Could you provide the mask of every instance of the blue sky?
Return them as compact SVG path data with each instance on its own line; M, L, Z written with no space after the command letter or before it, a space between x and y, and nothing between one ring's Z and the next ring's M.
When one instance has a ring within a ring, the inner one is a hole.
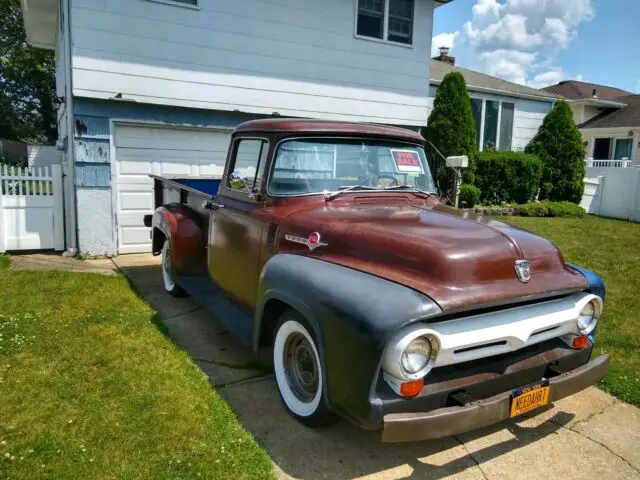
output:
M453 46L451 53L458 65L539 88L562 80L575 79L613 86L640 94L640 0L456 0L435 10L433 51L440 45Z

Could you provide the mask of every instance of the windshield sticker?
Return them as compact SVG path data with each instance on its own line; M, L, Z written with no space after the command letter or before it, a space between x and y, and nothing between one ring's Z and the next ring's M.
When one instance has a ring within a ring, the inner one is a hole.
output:
M424 172L417 152L412 150L407 150L391 149L391 153L395 162L396 168L398 173L406 173L423 174Z

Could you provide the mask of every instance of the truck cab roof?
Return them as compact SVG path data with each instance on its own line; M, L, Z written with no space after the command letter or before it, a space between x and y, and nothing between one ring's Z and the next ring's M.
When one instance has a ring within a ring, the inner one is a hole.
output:
M405 128L393 127L376 124L368 124L322 120L308 119L278 118L267 118L269 119L252 120L241 124L236 128L234 133L261 132L279 133L284 135L291 134L322 134L334 136L356 136L384 138L424 145L425 140L419 133Z

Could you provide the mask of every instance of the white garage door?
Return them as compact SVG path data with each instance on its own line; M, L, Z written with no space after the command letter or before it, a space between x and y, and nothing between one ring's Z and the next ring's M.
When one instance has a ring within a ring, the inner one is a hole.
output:
M124 125L117 125L115 130L116 184L116 207L118 242L118 254L129 253L149 252L151 248L149 229L143 226L143 216L153 212L153 180L147 176L153 174L171 176L222 176L231 133L227 131L216 131L212 130Z

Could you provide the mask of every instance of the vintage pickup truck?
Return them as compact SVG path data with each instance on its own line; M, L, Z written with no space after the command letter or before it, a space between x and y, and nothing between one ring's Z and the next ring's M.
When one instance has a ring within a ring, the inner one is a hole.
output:
M577 266L567 265L558 249L545 239L493 219L443 205L435 189L423 148L424 138L409 130L374 125L276 118L246 122L234 131L222 179L154 177L155 213L143 219L152 230L153 254L162 255L162 276L167 293L174 295L190 294L257 352L271 352L277 385L285 407L295 417L312 428L327 425L339 415L366 429L381 429L383 442L411 441L444 436L482 427L529 411L579 391L603 378L608 368L607 354L591 360L595 328L603 310L605 287L598 275Z

